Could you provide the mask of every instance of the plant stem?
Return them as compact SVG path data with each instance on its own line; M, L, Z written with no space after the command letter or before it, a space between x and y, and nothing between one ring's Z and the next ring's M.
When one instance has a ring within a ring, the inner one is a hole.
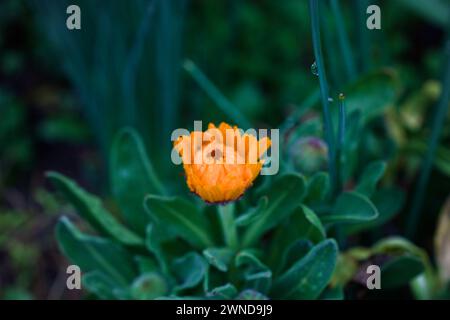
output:
M235 223L234 214L234 203L223 205L218 205L218 211L221 223L226 245L233 249L238 249L238 242L237 231Z
M347 79L352 82L356 76L356 70L354 62L355 60L353 56L348 37L347 33L345 29L344 21L340 7L339 0L331 0L331 7L335 20L338 35L339 45L344 61L346 73L347 73Z
M435 154L446 117L446 113L448 109L450 93L450 36L447 36L444 57L444 74L442 84L442 91L440 99L436 107L432 124L432 129L431 136L428 143L429 148L428 149L423 164L419 179L414 193L413 200L406 227L406 235L411 239L415 234L420 215L423 205L423 200L425 195L426 189L434 160Z
M336 43L333 36L334 34L334 25L330 22L332 22L327 14L329 8L327 6L327 1L319 1L320 22L321 30L322 42L324 47L327 48L324 59L328 62L328 69L327 69L329 77L328 80L330 85L334 85L339 91L343 83L340 70L340 63L336 60L339 58L336 53L340 49L336 47Z
M337 153L336 157L337 173L337 187L336 192L341 192L344 187L344 183L341 170L342 170L342 154L343 150L346 127L345 97L343 93L340 93L338 98L339 110L338 130ZM346 247L346 242L345 235L340 224L336 224L335 230L336 232L336 238L342 251Z
M325 135L325 139L328 145L328 156L331 191L332 195L334 193L336 182L336 148L334 139L334 135L329 108L329 90L325 72L320 41L319 14L318 0L309 0L309 5L312 29L312 38L315 58L315 62L317 67L320 86L322 103Z
M241 113L239 109L228 100L193 62L190 60L186 60L183 65L184 69L192 76L197 83L208 95L216 104L222 112L226 115L232 120L236 121L238 126L245 129L251 128L251 122Z
M339 115L338 136L338 144L340 149L343 147L345 135L346 127L346 121L345 100L345 96L342 92L339 95Z
M337 155L337 180L338 188L343 189L343 181L341 169L341 162L342 154L344 143L346 127L346 119L345 102L345 98L344 94L340 93L338 98L339 108L339 113L338 132Z

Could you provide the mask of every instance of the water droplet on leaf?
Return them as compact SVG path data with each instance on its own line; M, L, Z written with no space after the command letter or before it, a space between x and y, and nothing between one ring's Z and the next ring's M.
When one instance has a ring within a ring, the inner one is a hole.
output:
M315 61L314 62L311 66L311 70L312 74L315 74L313 75L317 76L319 75L317 65Z

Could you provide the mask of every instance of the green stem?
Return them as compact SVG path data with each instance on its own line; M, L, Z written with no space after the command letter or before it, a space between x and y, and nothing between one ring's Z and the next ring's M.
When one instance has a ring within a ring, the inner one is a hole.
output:
M237 230L234 217L234 203L223 205L218 205L218 211L221 223L226 245L233 249L238 249L238 241Z
M336 48L336 44L333 37L334 33L334 26L329 18L328 12L327 1L320 1L319 4L321 34L323 38L322 43L326 49L324 60L328 62L328 66L329 84L336 86L337 90L341 90L342 80L340 69L340 62L336 60L338 58L336 54L339 48Z
M339 115L338 136L338 144L340 149L342 149L344 143L346 127L346 121L345 100L345 95L341 92L339 95Z
M192 76L197 83L208 95L216 104L222 112L226 115L232 120L236 121L238 126L244 129L247 129L252 127L251 123L240 111L237 107L230 102L191 60L186 60L183 65L184 69Z
M321 92L321 96L323 111L323 115L325 131L325 139L328 145L328 156L331 191L332 195L334 192L336 181L336 149L330 111L329 110L329 90L325 72L320 39L319 16L318 0L309 0L309 5L312 29L312 38L315 58L315 62L317 67Z
M411 239L415 234L421 211L423 206L423 202L425 193L435 156L436 151L448 109L450 93L450 37L447 36L444 58L445 64L444 75L442 83L442 93L439 101L436 107L432 124L432 130L430 139L428 143L428 149L423 164L419 179L414 193L413 200L406 227L406 235Z
M337 177L338 181L337 183L339 188L342 189L343 187L343 179L341 169L342 165L341 160L342 162L342 155L344 144L345 135L346 127L346 121L345 100L345 96L341 93L338 98L339 108L339 118L338 127L337 160Z
M337 151L337 158L336 162L337 166L337 193L344 189L344 182L342 172L342 154L344 145L344 141L346 128L346 119L345 102L345 98L344 94L340 93L338 98L339 108L338 132ZM341 225L337 223L335 228L336 232L336 238L342 251L345 248L346 244L345 234L344 233Z
M340 7L339 0L331 0L331 7L335 20L338 36L339 45L344 61L345 68L347 75L347 79L352 82L356 76L356 68L354 62L355 60L353 56L352 51L346 30L345 29L344 21Z

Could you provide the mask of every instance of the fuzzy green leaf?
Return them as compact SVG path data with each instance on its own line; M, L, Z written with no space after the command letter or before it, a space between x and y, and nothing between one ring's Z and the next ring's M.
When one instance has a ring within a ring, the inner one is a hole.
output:
M59 221L56 226L56 237L61 250L73 263L77 265L85 272L99 270L108 276L118 284L125 286L129 284L136 274L135 268L132 262L132 258L126 250L107 239L85 235L80 232L67 218L63 217Z
M355 189L355 191L367 196L367 197L371 197L375 190L378 182L382 177L385 171L386 167L385 162L381 161L377 161L369 164L364 170Z
M235 298L238 300L268 300L269 298L263 294L255 290L249 289L245 289Z
M345 90L346 94L346 108L348 115L356 110L361 111L362 117L365 122L378 116L390 105L395 102L400 92L400 87L397 75L391 70L382 70L380 71L376 71L361 78L356 82L352 84ZM336 120L338 111L336 108L331 110L333 111Z
M302 205L296 209L292 216L293 223L298 226L299 232L298 236L303 238L310 239L312 242L317 243L325 239L326 236L324 228L320 220L316 214L310 209L306 206Z
M280 262L279 261L278 267L277 274L286 269L291 267L294 263L304 257L311 249L313 245L310 240L304 239L298 239L288 246L284 252Z
M344 226L345 234L351 234L367 230L380 226L384 224L390 220L400 211L403 206L405 198L405 194L400 188L394 187L389 187L391 188L382 189L375 192L371 199L371 200L379 212L379 216L375 219L371 221L355 224L348 225Z
M173 272L179 283L174 290L178 291L189 288L192 288L196 286L203 280L205 276L207 271L208 265L204 258L198 254L194 252L190 252L182 257L175 259L172 264L172 268Z
M134 257L134 260L136 264L140 274L151 272L158 270L158 265L156 260L148 256L143 256L139 255Z
M153 224L148 224L146 230L146 235L145 244L148 251L152 253L156 259L157 262L159 266L163 273L167 275L169 272L169 270L166 257L165 257L164 253L161 248L159 238L156 234L157 233L155 228Z
M233 256L233 251L227 248L208 248L203 251L203 256L207 259L208 263L215 267L219 270L223 272L226 272Z
M330 183L328 174L323 172L318 172L311 177L308 181L307 185L307 189L305 197L304 202L309 204L319 202L324 200L326 196L329 191Z
M390 260L381 266L381 285L382 289L386 289L398 287L404 285L406 285L425 270L424 267L423 261L418 257L410 255L404 255L395 257Z
M114 142L111 153L111 170L110 174L112 186L112 191L116 199L127 224L140 234L144 234L146 225L149 221L149 217L145 213L143 206L143 201L146 194L160 194L164 193L163 186L157 177L153 168L148 158L142 141L137 132L133 128L128 128L121 131L117 136Z
M313 299L317 298L329 282L335 268L338 250L336 242L332 239L328 239L313 247L307 255L295 263L287 272L276 279L271 291L271 296L283 299Z
M249 226L243 236L243 246L245 247L250 246L256 242L262 234L279 224L283 220L287 218L292 213L294 208L301 204L305 191L305 180L302 175L290 173L277 178L266 192L269 202L267 208L262 212L260 217L253 223Z
M373 204L367 197L356 192L344 192L338 197L334 206L330 214L321 216L322 222L364 222L373 220L378 217L378 212L376 208Z
M193 204L181 198L175 197L164 197L152 195L148 195L145 199L145 207L148 213L156 223L156 227L160 223L174 232L180 237L197 248L203 248L213 246L213 238L211 234L211 228L206 217L202 215L199 209Z
M268 205L268 199L265 195L259 199L257 206L253 207L249 209L241 215L236 218L235 222L237 226L241 227L246 226L250 224L258 219L262 216L262 214L267 207Z
M95 270L87 273L83 275L82 280L83 287L87 289L90 292L96 295L99 299L110 300L116 299L118 298L114 295L114 291L118 288L116 283L103 273L99 271Z
M46 175L55 186L75 208L80 216L86 220L95 228L99 231L111 237L120 243L133 246L139 245L143 245L143 239L138 236L133 232L121 225L103 206L100 199L90 194L81 188L74 182L68 178L58 173L51 172Z
M245 270L243 274L246 282L245 285L246 288L253 289L263 293L266 293L270 287L272 282L272 271L264 264L249 250L243 250L236 255L235 260L235 266L239 268L243 268Z
M234 299L236 296L238 292L235 286L229 283L228 284L212 289L211 292L208 292L207 295L208 298L223 299Z

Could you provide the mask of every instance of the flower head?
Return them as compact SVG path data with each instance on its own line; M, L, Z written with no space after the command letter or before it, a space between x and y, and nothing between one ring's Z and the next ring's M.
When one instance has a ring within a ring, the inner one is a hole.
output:
M206 201L212 203L221 203L235 200L240 197L260 173L264 161L260 159L270 146L271 142L269 138L265 137L259 140L255 135L244 133L239 129L222 122L218 127L211 123L205 132L194 131L188 136L180 136L174 143L174 147L182 158L185 173L189 189Z

